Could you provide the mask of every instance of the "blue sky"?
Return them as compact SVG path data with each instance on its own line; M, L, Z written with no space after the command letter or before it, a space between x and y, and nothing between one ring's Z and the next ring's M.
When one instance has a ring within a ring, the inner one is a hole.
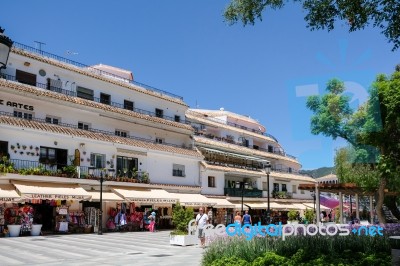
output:
M0 18L0 26L6 29L5 34L15 41L35 47L35 41L45 42L41 49L88 65L102 63L133 71L135 80L182 96L191 108L218 109L222 107L230 111L251 116L266 126L268 132L276 137L288 153L297 156L305 169L312 169L324 166L333 166L334 149L345 142L310 134L310 112L305 108L306 95L324 92L324 85L329 78L337 77L346 81L352 93L355 106L365 98L366 91L377 73L391 73L398 62L399 51L391 52L392 47L377 29L372 28L349 34L347 24L338 21L335 31L309 31L303 18L305 14L297 4L289 4L284 10L264 12L264 20L254 26L228 25L224 22L222 14L228 1L205 0L201 1L176 0L116 1L83 1L79 0L59 1L42 0L34 1L13 0L2 3L2 14ZM66 54L67 50L78 54Z

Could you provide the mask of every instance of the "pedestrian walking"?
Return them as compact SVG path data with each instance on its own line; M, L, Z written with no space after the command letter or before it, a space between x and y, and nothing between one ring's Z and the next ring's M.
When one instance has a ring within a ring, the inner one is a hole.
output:
M244 216L243 214L242 223L244 225L251 225L252 223L251 217L248 213L248 210L246 210Z
M199 212L196 217L196 225L198 229L198 236L200 240L202 249L203 248L205 248L205 234L203 230L205 226L206 226L208 222L208 218L207 214L204 213L204 208L202 207L200 207Z

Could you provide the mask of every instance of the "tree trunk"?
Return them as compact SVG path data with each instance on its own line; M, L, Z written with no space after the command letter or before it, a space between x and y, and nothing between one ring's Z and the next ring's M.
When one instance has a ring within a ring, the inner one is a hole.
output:
M384 195L384 191L387 183L386 178L382 177L380 178L380 182L378 190L378 196L375 207L378 218L380 224L385 224L386 222L385 216L383 212Z
M384 203L389 209L395 217L399 220L400 220L400 213L399 209L398 209L396 204L397 198L396 196L386 196L384 202Z

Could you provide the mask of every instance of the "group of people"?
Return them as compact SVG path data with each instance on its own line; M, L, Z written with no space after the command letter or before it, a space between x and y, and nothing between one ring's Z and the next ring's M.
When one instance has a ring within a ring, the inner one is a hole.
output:
M244 214L243 217L241 216L239 210L237 213L236 211L236 216L234 218L234 222L241 225L246 225L250 224L251 226L252 222L250 214L249 216L247 209Z

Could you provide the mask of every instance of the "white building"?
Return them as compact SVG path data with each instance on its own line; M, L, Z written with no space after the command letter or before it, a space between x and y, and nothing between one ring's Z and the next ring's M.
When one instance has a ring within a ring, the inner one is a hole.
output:
M18 199L30 203L40 200L75 200L69 210L82 211L85 205L77 200L98 200L99 179L102 175L105 180L103 189L107 194L102 209L108 212L109 206L117 206L110 201L134 201L136 206L145 205L149 208L165 207L165 201L169 207L178 200L181 194L168 201L162 200L163 190L182 193L200 193L200 163L204 157L192 145L193 128L185 122L185 112L189 109L182 97L133 81L133 74L128 71L104 65L88 66L14 42L6 69L1 69L0 88L0 154L9 157L9 161L1 163L11 167L0 178L0 184L14 185L19 195ZM0 203L13 201L0 187ZM131 192L135 189L147 189L144 195L136 198ZM79 190L82 194L74 195L73 189ZM109 216L104 215L103 224ZM71 188L72 183L80 186ZM65 188L61 193L57 188Z
M305 206L300 203L312 203L311 192L299 190L298 185L302 183L316 183L313 178L298 174L301 165L295 157L287 154L276 138L266 133L265 127L252 118L226 111L222 108L218 110L190 109L186 114L186 119L191 122L195 129L195 144L205 157L201 167L202 193L212 197L223 197L236 204L237 209L241 209L242 195L245 207L267 210L268 192L270 196L270 210L286 210L291 209L304 210ZM269 176L270 180L270 186L268 191L268 176L265 171L266 164L271 164L272 170Z

